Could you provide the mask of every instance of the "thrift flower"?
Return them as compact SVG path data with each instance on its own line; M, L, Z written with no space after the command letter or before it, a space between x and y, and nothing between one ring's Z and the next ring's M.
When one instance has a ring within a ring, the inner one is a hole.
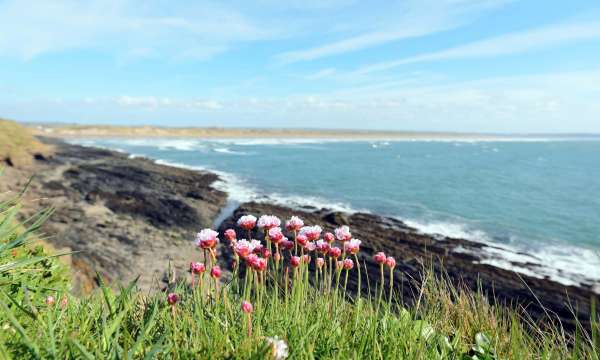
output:
M257 220L256 216L250 215L247 215L240 217L237 222L238 226L245 230L251 230L255 227Z
M211 229L203 229L197 234L196 239L196 245L204 249L211 249L215 247L218 241L218 232Z
M245 239L241 239L235 243L233 247L236 254L241 258L245 258L250 254L251 254L253 249L250 242Z
M327 254L330 248L330 247L329 243L321 239L315 243L316 247L316 251L324 255Z
M219 279L221 276L221 270L219 266L213 266L211 270L211 276L215 279Z
M386 255L382 252L377 252L373 257L374 260L377 264L382 265L386 263Z
M246 257L246 261L249 267L255 268L257 265L257 264L259 257L255 254L251 254Z
M353 268L354 267L354 263L352 259L345 259L343 262L343 266L345 270L349 270Z
M340 255L341 257L341 249L340 249L337 247L330 247L329 252L328 250L328 255L333 258L338 258Z
M46 305L51 306L55 304L55 298L51 295L50 295L46 297L45 301Z
M324 258L319 257L319 258L316 259L316 264L319 269L320 269L324 266L325 262Z
M335 229L335 234L336 238L340 241L349 241L352 237L350 230L348 226L345 225Z
M266 270L267 264L267 260L264 258L258 258L255 263L255 267L254 265L255 270L260 271L262 271Z
M250 242L250 246L251 252L259 253L262 251L263 247L263 246L259 240L253 239Z
M298 231L304 226L304 222L300 218L296 216L292 216L286 223L285 226L288 231Z
M340 260L336 261L336 269L340 270L341 269L344 267L344 262L343 260Z
M316 246L315 242L308 242L304 247L305 250L309 252L315 251L317 246Z
M267 249L268 248L263 248L261 252L261 255L265 258L270 258L272 254L270 253L272 252Z
M194 274L200 274L205 272L205 266L203 263L195 262L191 262L190 265L190 271Z
M307 244L308 240L308 239L305 235L301 233L296 238L297 243L302 246L305 246Z
M253 312L253 306L250 302L246 301L243 301L241 305L241 308L243 312L249 314Z
M396 266L396 262L394 258L390 256L391 257L387 257L386 261L386 265L391 268L394 268Z
M262 215L259 219L257 223L258 227L261 228L268 230L269 229L280 226L281 222L276 216L270 215Z
M236 233L234 229L228 229L224 232L224 236L229 242L236 240Z
M282 240L284 237L280 227L273 227L268 230L268 232L269 240L273 242L275 244L279 244Z
M335 239L335 238L334 234L330 232L326 232L323 236L323 239L328 243L332 243Z
M360 247L361 241L357 239L353 239L344 243L344 248L346 252L353 255L358 253L360 249Z
M281 243L281 246L283 250L292 250L294 247L294 242L289 240L286 238L283 239Z
M167 296L167 301L169 304L170 305L175 305L179 300L179 298L177 294L173 293L169 293Z
M290 262L293 267L297 267L299 266L301 261L300 257L296 256L292 256L290 260Z
M322 229L320 226L316 225L317 226L306 226L301 228L300 233L301 234L305 235L306 237L309 241L314 241L318 239L319 239Z
M311 259L310 255L306 255L308 254L302 256L302 258L303 262L307 264L310 263Z

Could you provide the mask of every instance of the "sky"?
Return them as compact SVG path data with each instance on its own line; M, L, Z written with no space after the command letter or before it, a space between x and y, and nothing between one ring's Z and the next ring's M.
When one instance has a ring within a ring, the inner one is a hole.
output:
M56 0L0 0L0 116L21 121L132 125L241 127L250 128L315 128L512 133L600 133L600 0L405 0L401 1L305 0L212 1Z

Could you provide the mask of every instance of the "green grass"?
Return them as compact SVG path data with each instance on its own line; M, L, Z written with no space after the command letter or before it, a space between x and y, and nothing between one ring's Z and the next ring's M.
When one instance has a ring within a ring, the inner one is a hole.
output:
M18 166L29 165L32 161L34 155L39 154L48 155L51 151L51 147L44 144L39 141L32 135L30 131L16 122L8 120L0 119L0 167L3 161L12 166Z
M48 213L42 212L24 227L24 232L13 226L6 226L8 218L14 217L19 205L17 199L0 206L0 309L0 359L44 358L57 359L195 359L214 358L257 359L274 358L267 338L279 337L288 345L290 359L334 358L342 359L598 359L598 322L589 334L580 329L575 335L565 334L557 329L540 328L526 321L515 311L490 305L481 294L455 288L448 282L427 272L417 304L409 308L402 307L385 290L381 299L363 298L358 302L343 291L345 272L340 273L340 288L336 291L336 274L330 291L323 272L317 282L314 273L301 265L295 274L269 268L265 281L253 271L230 282L218 284L205 272L201 284L191 288L189 277L172 284L169 291L179 295L179 302L170 306L165 292L144 293L136 289L135 282L114 291L105 286L88 296L77 298L68 295L60 267L53 258L29 252L27 238L36 231ZM250 315L241 310L242 299L253 303L254 310ZM49 294L57 299L53 305L43 301ZM370 286L379 287L377 279L369 279ZM13 256L14 249L23 255L16 261ZM389 282L386 271L384 275L387 290ZM47 278L54 278L50 286Z

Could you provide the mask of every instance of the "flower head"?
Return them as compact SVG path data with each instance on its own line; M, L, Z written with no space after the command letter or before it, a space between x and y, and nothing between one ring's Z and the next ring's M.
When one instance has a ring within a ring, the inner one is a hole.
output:
M391 257L387 257L386 261L386 265L391 268L394 268L396 266L396 262L394 258L390 256Z
M250 242L245 239L241 239L234 244L233 248L236 254L241 258L245 258L250 254L252 253L253 249L253 248Z
M221 268L218 266L213 266L211 270L211 276L215 279L219 279L221 276Z
M262 215L259 219L257 223L258 227L260 228L267 229L267 230L275 227L279 227L281 223L280 219L277 217L273 215Z
M297 267L299 266L301 261L300 257L296 256L292 256L290 260L290 262L293 267Z
M253 312L253 305L249 302L244 300L241 305L241 308L243 312L249 314Z
M373 257L374 261L378 264L382 265L386 263L386 255L382 252L377 252Z
M270 250L264 247L263 248L261 252L261 255L265 258L270 258L272 254Z
M323 236L323 239L328 243L332 243L335 239L335 238L334 234L330 232L326 232Z
M299 231L304 225L304 224L303 220L296 216L292 216L286 223L285 226L288 231Z
M260 253L264 247L259 240L253 239L250 242L250 246L251 252L258 253Z
M304 235L309 241L313 241L317 240L320 236L322 229L320 226L316 225L317 226L305 226L300 229L300 234Z
M336 238L340 241L349 241L352 237L349 227L345 225L335 229L335 234Z
M167 300L168 304L173 305L175 305L179 300L179 298L177 294L173 293L169 293L167 296Z
M268 234L269 240L273 242L275 244L279 244L284 237L280 227L273 227L268 230Z
M358 253L360 249L360 247L361 241L357 239L352 239L344 243L344 248L346 252L353 255Z
M251 267L251 268L255 268L257 265L258 260L259 258L256 254L252 253L253 254L249 254L245 259L247 263L247 265Z
M245 230L251 230L255 227L257 220L256 216L250 215L245 215L241 217L240 217L237 222L238 226Z
M199 274L204 273L206 269L204 264L203 263L195 262L191 262L190 265L190 271L194 274Z
M354 267L354 263L352 259L351 259L348 258L343 261L343 267L345 270L349 270L353 268Z
M340 270L341 269L344 267L344 262L343 260L340 260L336 261L336 269Z
M307 254L306 254L302 256L302 260L305 264L309 264L311 261L311 256Z
M340 248L331 246L333 247L330 247L329 252L328 250L328 255L333 258L338 258L341 254L342 252Z
M287 250L292 250L294 247L294 242L291 241L286 238L285 237L283 241L282 239L281 245L282 249Z
M267 260L264 258L257 258L257 261L256 259L255 264L254 269L258 271L262 271L266 270L267 264Z
M204 249L210 249L215 247L218 241L218 232L208 228L200 231L196 236L196 245Z
M234 229L226 229L224 233L224 237L229 241L233 241L236 240L237 235Z
M324 255L327 254L330 248L330 247L329 243L321 239L317 241L316 240L315 246L316 244L316 251Z
M308 240L308 239L305 234L300 233L296 238L297 243L302 246L305 246L307 244Z
M312 242L307 242L305 246L304 244L304 249L309 252L315 251L316 250L316 246L315 242L310 241Z
M280 339L277 337L267 337L267 342L271 348L273 357L274 360L281 360L285 359L289 356L288 347L285 341Z
M54 296L50 295L46 297L45 301L46 305L51 306L55 304L55 300Z
M320 257L319 256L316 260L316 264L319 269L321 269L324 265L325 261L324 258Z

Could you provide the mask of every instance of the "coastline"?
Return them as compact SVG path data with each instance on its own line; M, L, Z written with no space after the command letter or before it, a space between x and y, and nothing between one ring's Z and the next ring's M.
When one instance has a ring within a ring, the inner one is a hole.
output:
M363 241L365 250L362 257L368 272L377 274L378 269L372 262L371 256L374 249L380 249L399 259L397 275L407 287L402 289L407 302L411 299L411 283L417 280L424 266L432 267L438 275L447 277L454 283L473 289L478 288L503 303L519 304L528 307L528 313L536 318L544 317L544 307L553 311L563 323L574 325L568 303L580 310L579 321L585 323L589 317L590 299L599 293L590 284L566 285L553 280L515 272L483 261L482 255L486 250L499 251L498 247L463 239L434 236L423 233L397 219L359 212L353 213L317 208L289 208L283 204L248 202L233 204L227 201L228 195L217 185L222 179L219 174L200 169L188 170L114 151L67 144L59 140L44 138L44 142L53 144L58 149L50 159L36 159L34 171L37 175L32 187L32 197L43 200L42 205L57 206L57 213L50 219L49 230L57 235L51 240L55 246L82 252L72 257L83 290L93 288L98 281L95 275L97 269L105 279L127 282L141 275L140 286L148 290L170 275L164 272L170 262L180 276L186 272L190 254L196 253L191 240L198 229L215 225L222 231L243 213L272 214L285 218L295 214L330 230L342 224L349 224ZM510 264L534 270L535 264L516 260ZM350 287L356 287L355 279L351 278ZM227 254L227 250L221 247L220 252Z

